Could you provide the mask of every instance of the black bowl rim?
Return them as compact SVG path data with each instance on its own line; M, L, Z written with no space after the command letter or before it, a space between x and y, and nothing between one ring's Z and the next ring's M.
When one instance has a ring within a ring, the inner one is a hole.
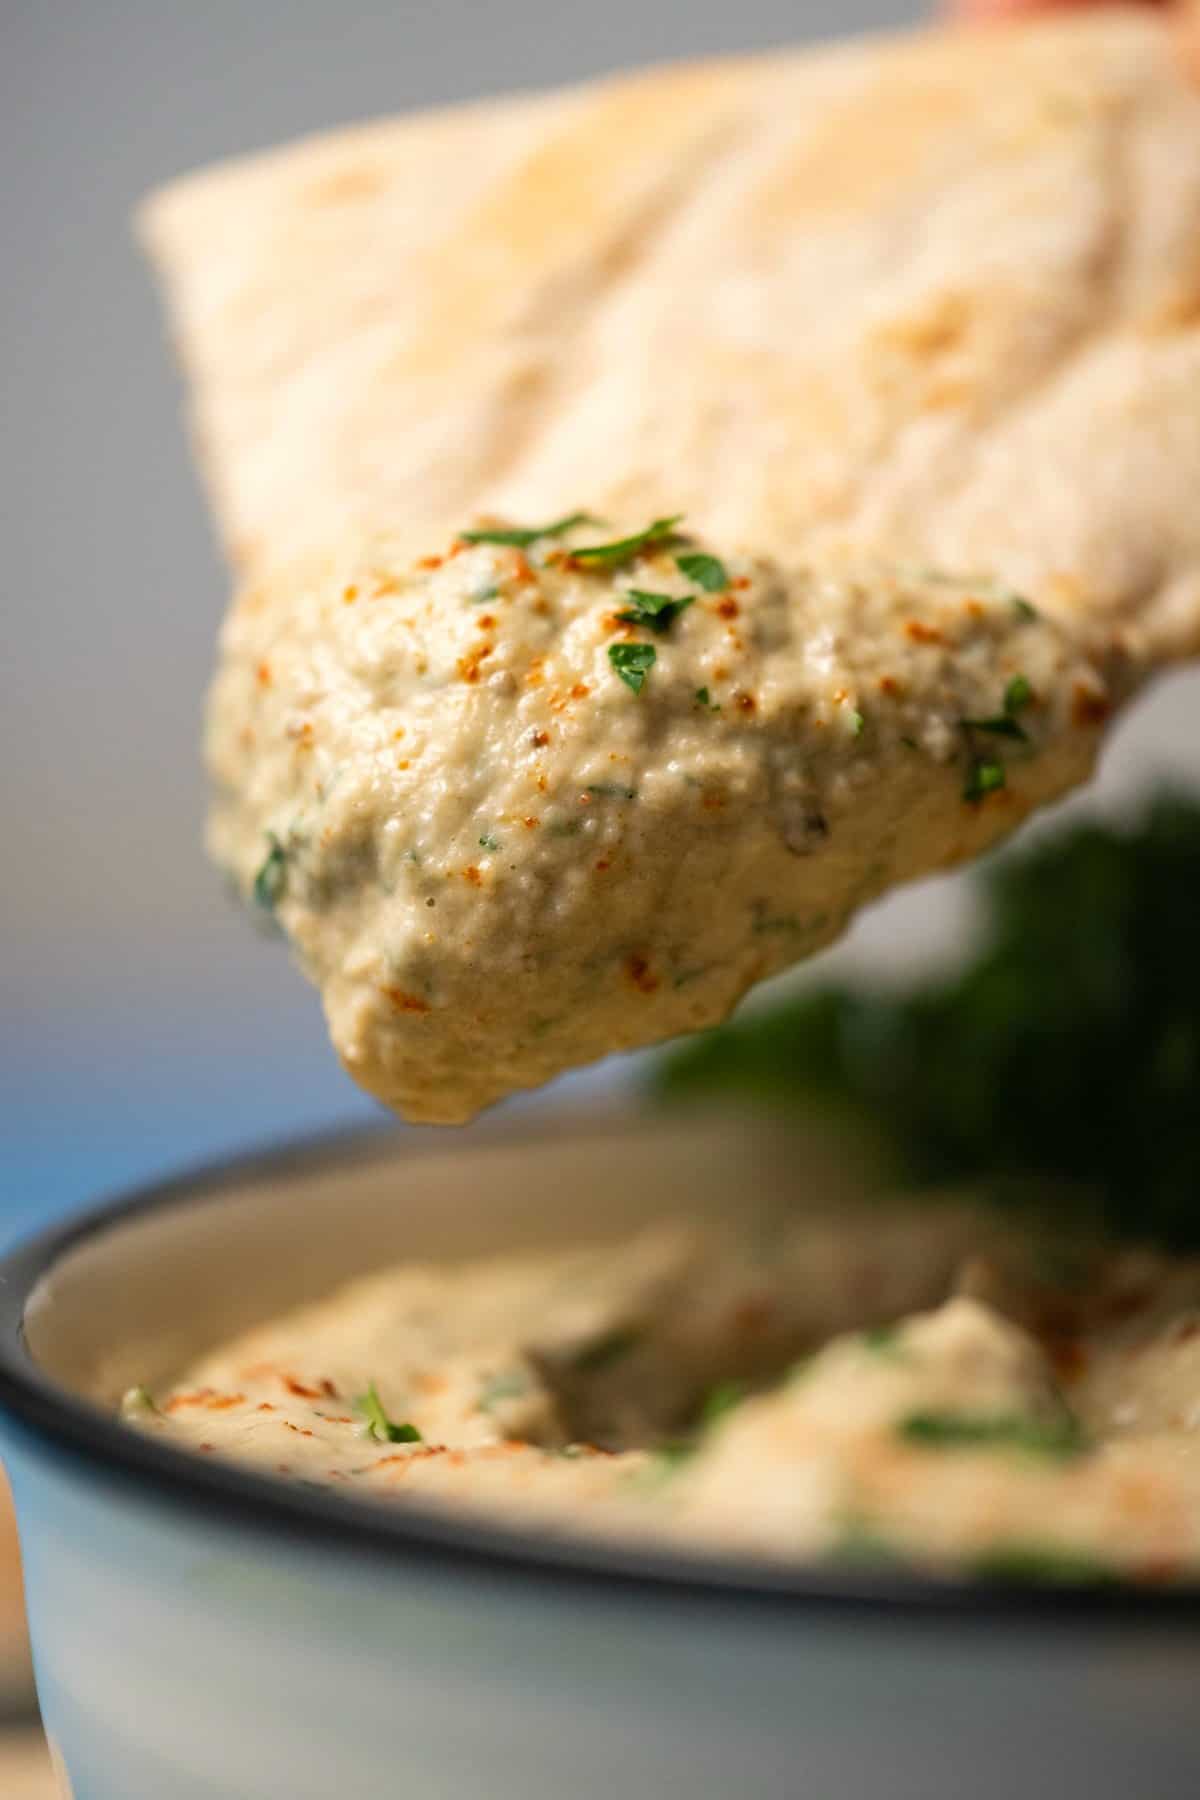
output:
M35 1440L153 1501L304 1546L313 1546L467 1579L549 1584L581 1598L589 1591L729 1606L852 1614L866 1610L908 1623L954 1619L1051 1627L1077 1622L1200 1626L1200 1585L1149 1588L1131 1583L1073 1586L1016 1581L974 1582L887 1568L821 1567L612 1544L607 1541L536 1533L516 1526L467 1519L413 1502L394 1508L291 1485L226 1462L204 1459L139 1433L66 1391L39 1370L24 1338L24 1314L32 1291L64 1255L115 1225L186 1203L220 1202L232 1188L254 1179L306 1172L405 1141L394 1129L356 1125L203 1164L96 1204L15 1246L0 1258L0 1407ZM533 1131L503 1132L503 1142L535 1141L546 1132L545 1118ZM400 1155L439 1154L431 1145L414 1146Z

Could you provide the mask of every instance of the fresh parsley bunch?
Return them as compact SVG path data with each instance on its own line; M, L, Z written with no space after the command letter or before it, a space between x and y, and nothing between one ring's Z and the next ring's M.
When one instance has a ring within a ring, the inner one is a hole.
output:
M883 1129L907 1178L924 1182L969 1181L1029 1188L1030 1181L1084 1194L1104 1229L1187 1249L1200 1248L1200 801L1170 793L1156 800L1141 819L1121 827L1083 824L996 865L986 878L987 912L983 944L958 974L895 994L834 987L789 1000L671 1053L660 1070L661 1087L672 1096L725 1090L782 1106L818 1101L843 1107Z

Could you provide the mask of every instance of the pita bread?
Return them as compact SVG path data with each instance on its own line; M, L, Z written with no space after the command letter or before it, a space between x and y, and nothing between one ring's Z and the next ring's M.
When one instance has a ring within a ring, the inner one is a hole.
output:
M766 554L813 555L833 539L955 568L1002 567L1016 585L1044 591L1048 580L1133 623L1153 655L1193 649L1200 629L1200 100L1179 69L1168 30L1146 12L1117 10L1017 29L938 34L657 70L550 95L503 100L335 133L182 180L147 204L142 231L161 272L192 391L198 445L230 556L242 569L262 568L352 526L401 531L418 554L477 512L548 518L582 504L614 518L680 511L710 536Z
M372 770L339 790L345 862L375 884L385 827L395 836L432 792L455 795L456 852L493 841L477 761L486 748L518 818L530 713L500 713L500 674L426 718L420 696L390 710L360 682L364 657L339 608L343 592L394 596L396 630L427 632L451 671L464 665L454 584L413 597L406 569L477 519L546 520L584 508L621 528L679 512L715 555L742 558L759 594L792 593L790 681L817 632L841 633L838 668L857 683L874 655L852 632L890 632L930 571L962 571L1037 602L1045 705L1037 761L964 819L961 780L913 774L899 725L880 726L879 755L837 813L839 850L785 866L763 834L696 840L673 801L619 842L643 857L614 902L582 901L580 850L494 873L527 897L489 915L475 889L442 894L437 968L386 880L381 910L318 909L289 890L277 912L323 992L337 1047L358 1080L415 1117L449 1119L588 1057L714 1022L752 982L832 937L858 905L892 883L976 853L1091 769L1102 719L1155 666L1200 651L1200 115L1166 27L1144 12L1112 11L1016 29L946 33L673 68L343 131L185 179L151 200L142 216L190 379L199 454L242 594L226 630L209 753L219 789L212 842L248 892L303 795L292 743L336 688L339 770L369 743ZM710 888L757 932L779 899L822 899L803 943L720 940L721 974L678 991L664 978L635 1019L627 996L596 1000L596 967L671 956ZM817 694L807 673L735 748L729 706L714 730L726 783L743 756L745 818L764 808L781 764L813 750L812 711L845 698ZM687 657L664 645L644 711L609 721L644 774L672 732L693 732ZM563 689L605 679L602 602L565 588L553 603L579 654ZM984 702L984 675L912 665L939 732ZM424 759L400 782L379 735L415 724ZM822 583L845 564L902 571L873 606L859 578ZM479 999L480 968L507 970L503 1007ZM396 653L375 613L370 665ZM996 667L1019 668L989 613ZM707 645L699 595L681 635Z

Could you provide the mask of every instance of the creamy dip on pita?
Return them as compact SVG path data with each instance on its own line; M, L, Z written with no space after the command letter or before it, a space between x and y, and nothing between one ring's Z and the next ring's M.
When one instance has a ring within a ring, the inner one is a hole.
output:
M964 1573L1089 1580L1117 1574L1156 1582L1200 1573L1200 1262L1138 1250L1082 1250L1054 1240L1019 1242L982 1211L944 1201L743 1231L679 1224L653 1227L624 1246L385 1270L256 1330L198 1360L169 1391L127 1395L124 1412L135 1427L198 1451L388 1504L427 1499L567 1532L595 1531L774 1558L890 1557Z
M1089 771L1111 704L1131 684L1119 649L989 578L931 570L792 566L714 551L669 519L622 537L578 519L543 530L504 526L467 531L415 566L378 540L304 584L249 589L227 622L210 712L209 759L216 788L210 843L247 900L279 921L322 993L335 1047L355 1079L414 1120L460 1122L497 1097L603 1055L717 1023L752 984L833 940L856 909L896 882L968 857Z

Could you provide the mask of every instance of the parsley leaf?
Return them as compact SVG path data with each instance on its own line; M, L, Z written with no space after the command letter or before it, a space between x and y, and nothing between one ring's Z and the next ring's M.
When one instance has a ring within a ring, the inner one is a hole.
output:
M708 1390L701 1404L699 1415L699 1424L702 1429L710 1428L741 1404L745 1397L745 1389L742 1383L736 1380L725 1380L718 1383Z
M916 1410L899 1420L897 1433L906 1443L934 1449L1012 1448L1043 1456L1065 1458L1080 1454L1087 1448L1086 1439L1077 1421L1066 1413L1056 1420L1045 1421L1020 1414L979 1414L949 1410Z
M1014 595L1012 601L1013 608L1018 618L1025 622L1032 622L1040 617L1038 609L1027 599L1019 595Z
M1066 1585L1110 1585L1118 1580L1115 1570L1087 1552L1049 1544L1016 1541L1009 1543L999 1543L981 1552L971 1563L971 1574L983 1581L1056 1583Z
M683 574L707 592L721 592L729 585L728 573L722 562L713 555L702 553L687 553L676 558L676 565Z
M612 565L626 560L643 550L675 535L675 528L685 515L679 514L653 520L647 528L626 538L608 543L587 546L572 550L571 557L573 562L603 565Z
M268 832L269 849L255 876L253 886L253 896L255 903L266 911L273 912L286 887L287 871L287 853L275 834Z
M1006 785L1006 772L1003 763L991 758L975 755L969 763L963 790L964 800L970 804L980 804L989 793L1003 790Z
M1006 714L977 718L965 718L962 722L967 729L986 732L999 736L1027 742L1027 735L1017 720Z
M693 604L695 596L678 596L649 592L638 589L629 589L625 597L635 602L633 608L620 613L616 616L623 622L645 625L659 632L665 632L683 610Z
M471 544L494 544L525 549L540 539L561 536L579 524L599 522L584 512L575 512L546 525L535 527L487 528L460 531L458 535L461 541Z
M856 709L852 709L849 714L849 721L852 736L856 738L860 736L865 728L865 718L862 712Z
M493 835L481 835L478 840L479 846L490 852L495 852L499 850L501 846L499 841Z
M864 1347L876 1355L887 1357L899 1354L899 1327L894 1323L883 1323L864 1329L860 1334L860 1340Z
M130 1418L146 1412L155 1413L159 1411L148 1389L144 1386L138 1385L128 1389L122 1397L120 1410L123 1417Z
M366 1393L354 1399L354 1409L365 1421L364 1434L381 1443L418 1443L423 1441L421 1432L411 1422L395 1423L388 1418L378 1393L375 1382L370 1381Z
M987 717L963 719L966 729L982 731L1020 741L1027 741L1027 734L1015 716L1032 702L1033 690L1028 680L1023 674L1017 674L1010 679L1005 689L1002 714Z
M636 694L641 694L646 678L656 659L655 646L641 643L613 643L608 648L609 660L618 676Z
M1026 676L1017 673L1009 681L1005 689L1003 705L1005 714L1011 718L1029 705L1033 697L1032 687Z

